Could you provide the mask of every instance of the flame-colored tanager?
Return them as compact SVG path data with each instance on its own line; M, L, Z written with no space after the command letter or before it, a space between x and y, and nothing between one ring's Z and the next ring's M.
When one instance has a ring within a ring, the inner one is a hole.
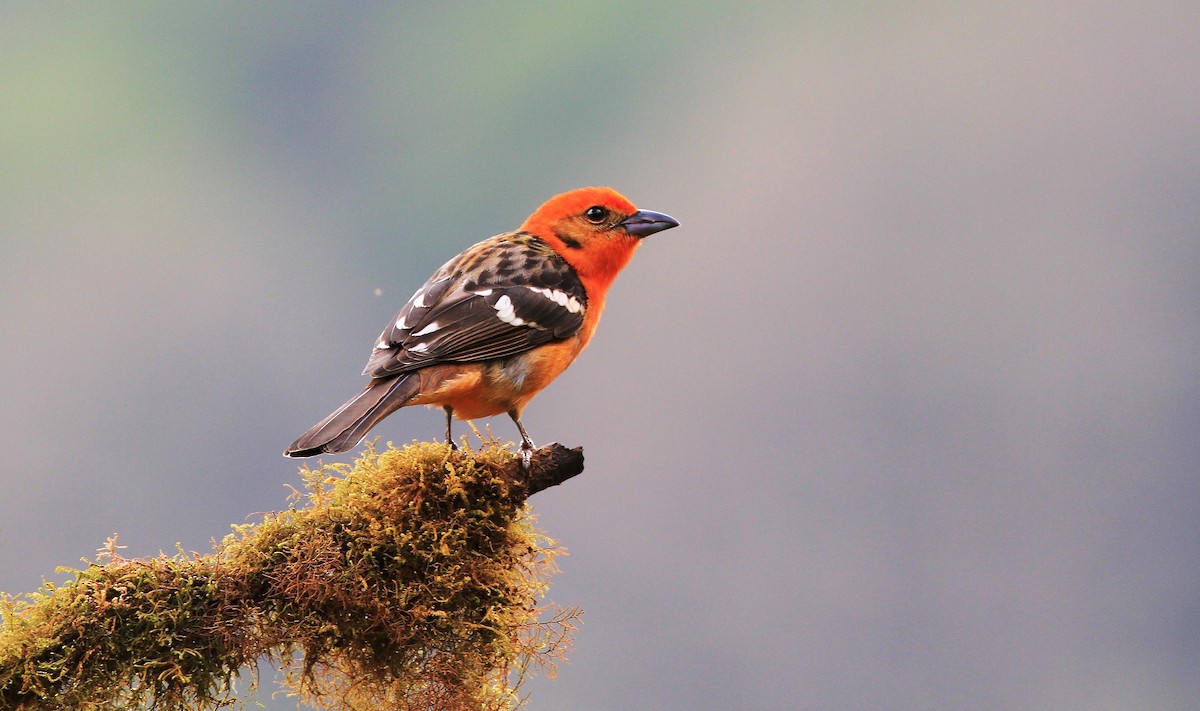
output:
M446 414L446 437L450 442L452 417L466 420L508 413L521 433L521 454L527 465L534 446L520 419L526 404L574 361L590 340L602 313L608 288L645 237L680 224L668 215L639 209L612 188L587 187L556 195L536 210L518 229L478 242L446 263L418 290L378 338L363 374L373 378L362 391L296 440L283 454L294 457L343 452L357 445L378 422L396 410L409 405L441 406Z

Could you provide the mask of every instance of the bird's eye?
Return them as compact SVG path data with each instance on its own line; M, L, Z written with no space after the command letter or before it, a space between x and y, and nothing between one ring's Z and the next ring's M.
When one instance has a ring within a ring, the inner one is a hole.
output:
M595 224L601 224L608 215L608 211L602 207L598 206L592 206L585 211L584 216L587 220Z

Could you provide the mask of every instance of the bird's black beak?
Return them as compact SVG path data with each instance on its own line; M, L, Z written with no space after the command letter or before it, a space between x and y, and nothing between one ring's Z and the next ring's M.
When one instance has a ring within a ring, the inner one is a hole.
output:
M647 210L640 210L618 224L625 228L629 234L643 238L650 235L679 225L678 221L665 214Z

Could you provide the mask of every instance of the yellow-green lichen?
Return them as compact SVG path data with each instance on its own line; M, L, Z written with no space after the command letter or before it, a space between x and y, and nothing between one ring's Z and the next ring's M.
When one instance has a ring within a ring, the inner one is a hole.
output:
M261 661L282 669L287 691L316 706L343 709L507 709L519 705L516 686L532 666L552 673L579 614L541 603L559 549L535 528L520 487L504 476L513 454L492 442L477 451L455 451L443 444L419 443L377 452L370 446L353 465L335 464L303 471L308 493L297 492L289 509L235 528L211 553L126 560L113 543L101 559L76 573L73 582L17 597L0 596L0 709L196 709L238 705L236 681L255 686Z

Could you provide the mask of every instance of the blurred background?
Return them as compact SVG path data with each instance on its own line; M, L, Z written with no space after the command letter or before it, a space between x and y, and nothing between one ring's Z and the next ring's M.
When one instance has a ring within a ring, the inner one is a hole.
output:
M1154 709L1195 709L1200 689L1200 6L1193 2L639 3L608 1L560 3L0 4L0 588L27 593L119 532L128 556L209 547L235 524L282 507L298 468L280 450L362 386L359 372L380 329L433 270L466 245L516 225L549 195L586 184L608 184L683 225L650 238L615 286L598 337L576 365L532 404L524 419L536 441L586 446L586 474L533 499L542 526L569 550L550 598L587 611L560 678L529 683L532 709ZM375 433L398 442L439 437L441 413L416 408L393 415ZM492 430L516 438L502 417Z

